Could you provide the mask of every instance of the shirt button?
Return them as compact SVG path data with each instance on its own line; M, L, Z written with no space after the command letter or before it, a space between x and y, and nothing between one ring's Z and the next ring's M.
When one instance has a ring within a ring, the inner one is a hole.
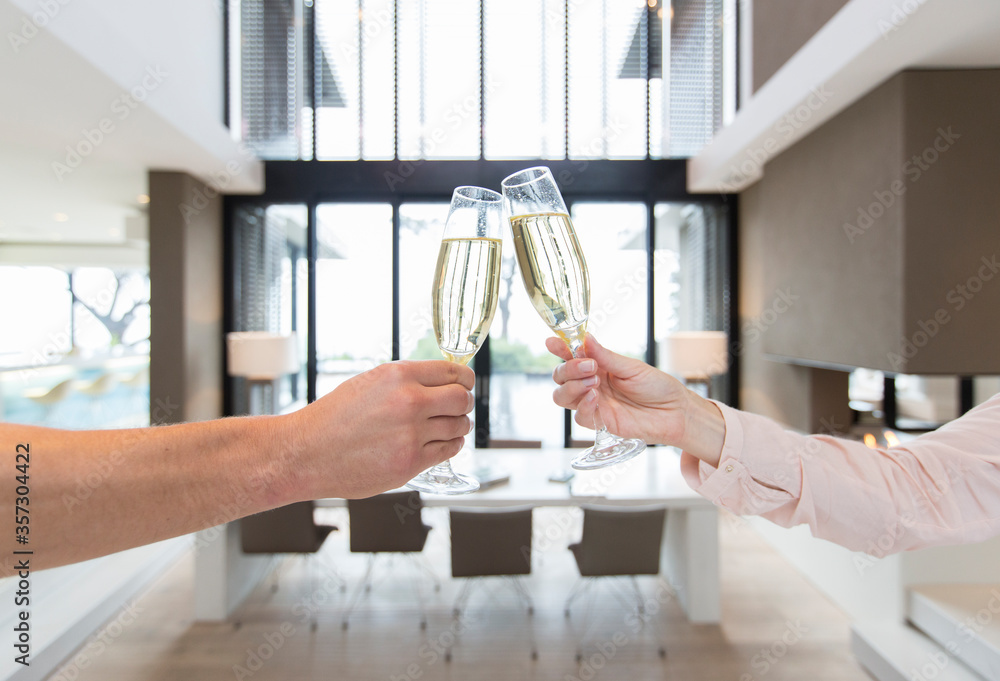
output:
M726 466L725 470L727 473L731 473L733 470L734 468L731 464Z

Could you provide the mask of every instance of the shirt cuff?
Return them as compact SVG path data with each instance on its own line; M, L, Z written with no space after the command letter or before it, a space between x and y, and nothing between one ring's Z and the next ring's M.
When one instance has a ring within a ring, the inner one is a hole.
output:
M681 473L692 489L714 503L738 514L754 514L763 512L790 501L793 497L789 492L764 485L755 480L746 460L745 432L739 411L718 402L713 401L721 411L726 425L726 434L718 468L706 463L686 452L682 452Z

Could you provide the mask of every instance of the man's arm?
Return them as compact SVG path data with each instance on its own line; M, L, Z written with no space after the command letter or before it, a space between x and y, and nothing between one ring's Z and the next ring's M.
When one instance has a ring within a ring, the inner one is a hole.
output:
M187 533L294 502L325 497L361 498L400 486L426 468L457 453L470 427L474 374L467 368L441 361L391 363L348 380L329 395L294 413L282 416L244 417L158 427L111 431L70 431L0 423L0 459L6 472L0 479L0 551L7 557L20 548L33 550L33 564L43 568L79 561ZM27 448L27 495L17 495L17 447ZM16 514L29 517L28 544L18 544L14 519Z

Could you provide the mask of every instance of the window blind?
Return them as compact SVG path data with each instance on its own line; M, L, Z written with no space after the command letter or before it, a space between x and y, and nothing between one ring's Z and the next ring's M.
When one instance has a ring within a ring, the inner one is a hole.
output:
M230 0L238 5L240 58L230 60L240 91L233 126L264 159L307 159L315 156L321 160L582 158L609 159L684 157L698 152L722 122L725 68L723 0L483 0L458 3L445 0Z

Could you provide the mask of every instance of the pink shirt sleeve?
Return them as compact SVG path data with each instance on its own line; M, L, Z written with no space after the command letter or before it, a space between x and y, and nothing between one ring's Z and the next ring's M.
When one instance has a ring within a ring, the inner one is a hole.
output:
M740 515L760 515L784 527L807 523L815 536L876 556L928 546L976 542L1000 534L1000 393L955 421L900 446L876 450L858 442L824 436L804 436L786 430L767 418L742 412L720 404L727 431L718 469L685 452L680 463L683 475L692 488L718 505Z

